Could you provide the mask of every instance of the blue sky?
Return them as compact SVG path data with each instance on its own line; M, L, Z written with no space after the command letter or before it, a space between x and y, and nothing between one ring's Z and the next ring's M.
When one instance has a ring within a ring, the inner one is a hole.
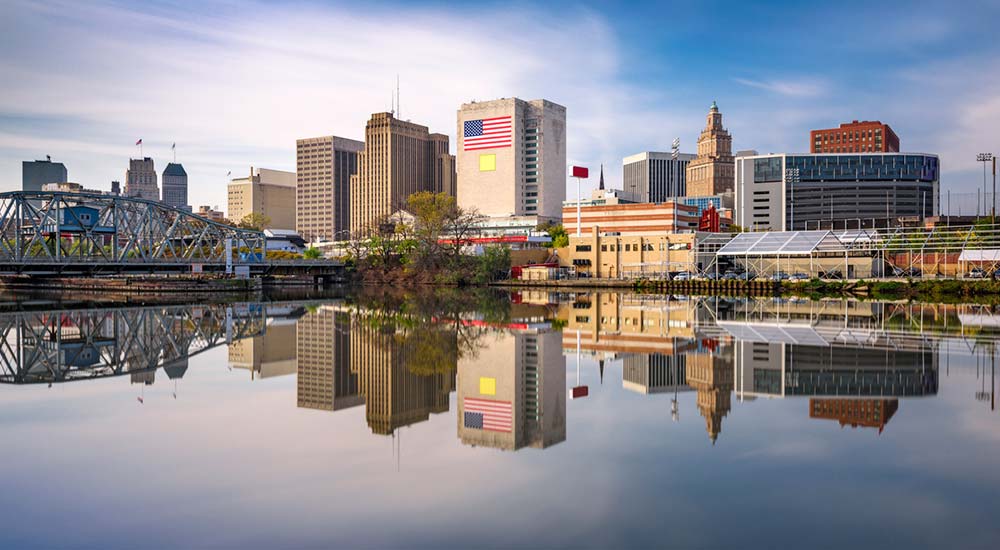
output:
M136 138L161 169L171 159L170 143L178 143L178 159L188 169L192 204L225 205L226 172L243 176L252 166L293 170L295 138L332 134L360 139L369 113L388 109L396 74L400 74L402 116L455 137L455 112L462 102L503 97L546 98L568 107L570 162L594 167L603 162L609 184L621 182L621 157L644 150L667 150L673 137L680 137L683 151L693 151L709 103L718 101L737 149L799 152L808 150L808 131L856 119L878 119L893 125L904 150L941 154L944 189L973 194L983 178L975 153L1000 150L1000 41L995 40L1000 2L653 2L547 3L193 2L93 2L4 0L0 12L0 190L20 187L20 162L49 155L67 164L70 179L101 190L123 175Z

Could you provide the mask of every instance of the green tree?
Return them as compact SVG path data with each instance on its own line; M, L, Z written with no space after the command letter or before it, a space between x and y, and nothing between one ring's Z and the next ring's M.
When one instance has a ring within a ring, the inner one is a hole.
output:
M569 237L567 232L562 224L556 224L549 222L547 222L538 226L537 230L547 232L551 239L551 243L546 244L547 247L554 248L561 248L569 245Z
M314 260L322 258L322 252L318 249L313 246L311 246L303 251L303 258L310 260Z
M271 218L263 214L255 212L247 213L237 224L238 228L251 230L262 231L271 226Z

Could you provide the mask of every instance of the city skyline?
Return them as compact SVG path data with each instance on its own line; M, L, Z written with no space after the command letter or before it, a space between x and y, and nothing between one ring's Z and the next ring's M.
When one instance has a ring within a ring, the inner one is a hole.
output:
M642 150L668 150L673 137L681 137L681 152L693 152L706 107L717 100L737 150L754 149L763 152L808 152L810 130L856 120L881 120L897 130L906 151L940 154L943 188L973 194L982 178L974 153L996 150L990 130L1000 119L1000 96L995 95L994 46L985 32L995 6L947 11L929 4L879 5L863 21L852 15L860 3L807 9L788 3L765 8L723 2L709 6L636 6L623 18L617 5L527 7L499 10L499 4L478 4L476 8L385 4L361 7L307 2L293 10L262 2L249 9L221 5L98 3L84 10L70 3L14 1L1 8L11 41L0 56L6 72L15 76L0 98L0 190L18 189L20 162L51 156L66 164L74 179L90 188L108 189L142 137L146 155L165 165L173 142L190 178L191 204L225 204L227 173L249 164L294 170L296 138L332 134L360 140L370 113L387 110L398 73L401 83L400 116L447 132L455 154L455 111L462 103L508 97L547 97L568 108L567 162L595 167L604 161L608 187L621 187L621 159ZM480 39L484 26L510 20L533 40ZM442 50L445 54L433 68L417 61ZM654 14L668 12L676 24L664 29ZM822 45L823 64L810 53ZM196 83L198 94L183 93ZM593 177L584 190L597 186Z

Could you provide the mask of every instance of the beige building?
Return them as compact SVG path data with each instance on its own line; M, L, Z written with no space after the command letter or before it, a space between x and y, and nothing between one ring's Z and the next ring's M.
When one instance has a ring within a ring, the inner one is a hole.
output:
M200 216L207 218L213 221L219 222L223 222L225 219L225 214L222 212L211 207L207 205L201 205L195 213Z
M364 142L333 136L325 136L297 140L296 224L295 229L307 242L345 240L350 227L350 177L357 173L358 155L364 148Z
M509 330L500 330L485 337L485 343L475 356L460 359L458 364L457 399L458 409L457 422L458 436L464 445L482 446L506 450L515 450L525 447L545 448L566 440L566 361L561 349L562 334L547 323L536 324L525 324Z
M369 230L373 223L405 207L406 200L412 194L423 191L434 192L448 192L455 178L449 171L453 165L452 157L449 153L449 141L447 135L428 132L428 127L397 119L391 113L374 113L366 125L364 151L358 155L358 172L350 178L350 231L355 233Z
M129 163L129 167L126 172L126 177L125 196L128 197L159 201L160 199L160 193L158 185L158 176L156 172L153 159L146 157L139 159L130 159Z
M665 273L692 272L700 270L711 263L712 257L698 257L696 244L699 237L697 233L676 233L653 235L603 235L599 233L582 237L571 236L569 246L558 250L560 267L572 267L583 276L610 278L662 277Z
M576 205L565 207L562 211L562 222L568 234L575 236L586 236L598 232L603 234L638 235L652 235L675 232L689 232L698 230L700 220L697 207L685 205L675 201L662 203L645 203L580 206L579 225Z
M263 334L234 341L228 345L228 358L231 367L250 370L251 379L277 377L296 373L296 321L292 319L275 319L268 323Z
M232 179L228 187L228 218L236 224L247 214L258 213L268 217L271 221L269 229L294 229L296 212L296 174L291 172L259 168L255 169L251 165L249 177Z
M558 221L566 195L566 108L546 100L525 101L517 98L507 98L498 100L463 104L458 112L457 127L457 163L458 183L457 196L459 207L473 209L489 217L531 216Z
M688 163L686 170L686 189L688 197L700 197L731 193L734 187L735 175L735 162L732 150L732 138L722 124L722 116L714 100L707 117L707 123L699 138L696 158Z

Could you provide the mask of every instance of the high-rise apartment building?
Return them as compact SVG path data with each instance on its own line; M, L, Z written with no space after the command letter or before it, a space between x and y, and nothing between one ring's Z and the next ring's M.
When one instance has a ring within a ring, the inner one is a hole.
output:
M364 150L364 142L333 136L324 136L297 140L296 231L309 242L345 239L350 228L350 178L358 172L358 153Z
M168 163L162 174L162 201L168 205L183 209L191 210L188 204L188 181L186 172L182 165L178 163Z
M50 157L46 157L46 160L26 161L22 161L22 191L41 191L43 185L50 183L62 183L68 181L68 173L66 168L63 163L56 162L52 162Z
M366 125L364 150L358 156L358 172L350 177L350 232L361 232L369 229L380 219L388 216L405 207L408 196L418 192L446 192L446 183L455 179L452 174L445 174L451 164L449 160L449 140L445 134L430 133L427 127L407 121L396 119L391 112L374 113Z
M810 153L817 153L885 152L900 152L899 138L888 124L884 124L879 121L854 121L842 124L837 128L816 130L810 131Z
M249 213L260 213L270 219L269 229L295 229L296 203L296 176L294 172L257 168L251 166L249 177L232 179L228 187L228 216L231 221L238 222Z
M623 190L628 198L635 202L646 202L659 203L687 195L687 166L696 156L692 154L678 154L676 160L671 152L643 152L623 158Z
M153 159L146 157L139 159L130 159L129 163L129 167L126 173L125 196L135 198L160 201L160 192L158 184L158 178L155 168Z
M528 101L514 98L463 104L458 112L457 139L458 206L493 217L534 216L549 220L559 220L566 193L566 107L543 99Z
M698 140L696 157L687 164L686 186L687 196L694 197L718 195L732 191L735 165L732 149L732 138L722 124L722 115L719 110L714 100L707 116L707 123Z

